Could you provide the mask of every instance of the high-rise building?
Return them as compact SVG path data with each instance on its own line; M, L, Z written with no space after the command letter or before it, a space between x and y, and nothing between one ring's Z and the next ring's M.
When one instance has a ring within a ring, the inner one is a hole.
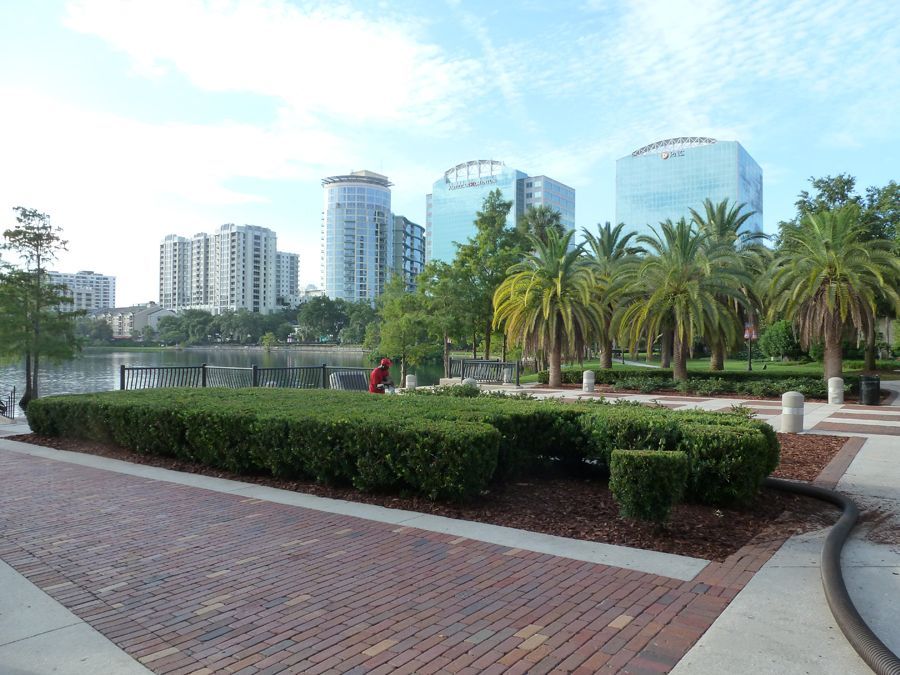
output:
M293 307L299 304L299 254L276 251L276 304Z
M732 205L744 204L754 214L745 222L744 230L762 232L763 220L763 189L761 168L738 142L699 137L679 137L648 144L616 162L616 223L625 223L628 229L646 233L666 219L677 220L683 217L690 219L690 208L702 213L705 198L717 203L727 198Z
M411 292L416 291L416 278L423 270L425 259L425 232L424 227L411 221L404 216L394 215L392 243L393 257L391 268L392 274L402 274L406 282L407 290Z
M65 286L64 294L73 300L71 304L67 303L64 308L68 311L79 310L90 310L103 309L115 306L115 295L116 277L96 273L92 271L80 271L76 273L66 273L51 271L47 274L52 284Z
M276 308L276 234L271 230L260 226L225 224L211 234L200 233L189 239L172 234L165 238L160 249L160 306L177 311L186 308L202 309L217 314L223 311L244 309L267 314Z
M191 255L192 247L189 239L173 234L165 237L160 245L160 265L159 288L160 306L167 309L176 310L191 304Z
M323 179L324 196L321 249L322 271L322 286L328 298L372 302L383 291L391 263L392 249L391 184L387 177L377 173L363 170Z
M443 176L433 184L432 193L426 196L426 261L434 259L449 262L456 256L455 243L463 243L476 232L474 221L488 194L499 188L504 199L513 203L507 221L508 226L513 226L529 207L547 205L560 212L563 224L570 229L575 228L575 190L546 176L529 176L524 172L507 167L503 162L494 160L475 160L459 164L444 172Z

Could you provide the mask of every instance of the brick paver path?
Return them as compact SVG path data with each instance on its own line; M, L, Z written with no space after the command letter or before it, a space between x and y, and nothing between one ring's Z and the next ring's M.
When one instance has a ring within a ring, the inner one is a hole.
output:
M159 673L386 673L424 673L665 672L676 663L782 541L748 546L723 564L711 564L691 582L299 508L7 452L0 452L0 558L148 667Z

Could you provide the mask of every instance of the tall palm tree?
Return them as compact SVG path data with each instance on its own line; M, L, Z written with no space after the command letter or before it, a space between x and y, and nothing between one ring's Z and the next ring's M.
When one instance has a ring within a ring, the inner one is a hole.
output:
M742 287L749 286L751 280L738 264L736 252L725 247L709 246L706 235L682 218L676 223L664 221L653 236L641 235L636 241L648 247L649 255L626 265L612 285L621 287L630 300L621 305L614 316L613 327L629 341L633 349L641 337L647 338L649 350L653 338L668 324L674 326L673 369L675 379L686 380L688 376L686 363L690 346L696 337L704 336L712 327L720 327L728 340L734 340L736 329L735 324L722 318L728 311L722 300L747 305L748 301Z
M561 383L561 357L582 355L585 346L601 331L602 319L599 309L592 299L595 282L591 268L583 253L583 245L569 248L574 231L568 231L561 236L552 230L547 230L545 242L530 234L529 241L534 250L508 269L508 276L500 285L494 295L494 326L503 326L507 336L531 352L545 350L549 357L549 385L557 388Z
M812 341L824 341L824 378L840 377L842 373L842 339L848 325L865 332L874 322L876 298L881 295L900 311L900 263L891 250L891 242L880 240L865 240L858 207L851 205L835 210L805 215L797 227L783 228L780 250L774 262L770 290L772 301L770 310L773 315L781 314L793 322L798 330L801 346L807 349Z
M611 292L613 278L622 265L635 256L645 251L642 247L628 245L637 233L633 231L622 233L626 224L620 223L614 227L607 221L604 225L597 225L598 233L595 235L586 228L581 228L584 240L592 255L592 262L597 283L597 302L602 318L602 328L598 338L600 349L600 367L607 369L612 367L612 350L613 336L611 327L613 314L615 309L615 297Z
M565 228L562 223L560 212L548 205L540 205L536 207L529 207L519 220L517 227L522 234L531 235L542 241L547 242L547 232L553 231L559 236L563 235Z
M706 235L706 245L710 247L724 247L738 253L738 261L748 272L752 265L753 260L766 237L763 233L741 229L754 212L745 210L745 204L732 204L726 199L714 204L709 198L703 202L703 215L694 209L690 209L691 216L702 234ZM710 370L717 371L724 370L724 361L728 345L725 339L724 326L709 326L706 339L710 347ZM744 313L736 302L727 303L724 298L719 298L730 311L724 312L718 319L733 322L739 326L742 320L753 322L753 314L760 309L759 303L753 303ZM743 289L750 299L754 299L751 286Z

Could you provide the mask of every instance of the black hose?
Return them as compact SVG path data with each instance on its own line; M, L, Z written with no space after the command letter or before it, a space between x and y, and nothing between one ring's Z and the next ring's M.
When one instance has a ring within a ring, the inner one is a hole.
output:
M812 485L767 477L762 485L775 489L811 497L831 503L841 508L843 513L826 538L822 553L820 569L826 598L836 622L852 646L877 675L900 675L900 660L874 633L860 616L849 595L841 570L841 551L858 518L859 512L854 502L837 492Z

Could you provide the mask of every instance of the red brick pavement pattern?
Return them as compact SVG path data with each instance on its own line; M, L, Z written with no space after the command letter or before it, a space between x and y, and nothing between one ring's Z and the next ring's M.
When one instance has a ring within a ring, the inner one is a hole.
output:
M749 545L723 563L711 563L691 582L299 508L6 452L0 454L5 489L0 494L0 558L156 673L425 673L666 672L680 659L782 542L777 539Z

